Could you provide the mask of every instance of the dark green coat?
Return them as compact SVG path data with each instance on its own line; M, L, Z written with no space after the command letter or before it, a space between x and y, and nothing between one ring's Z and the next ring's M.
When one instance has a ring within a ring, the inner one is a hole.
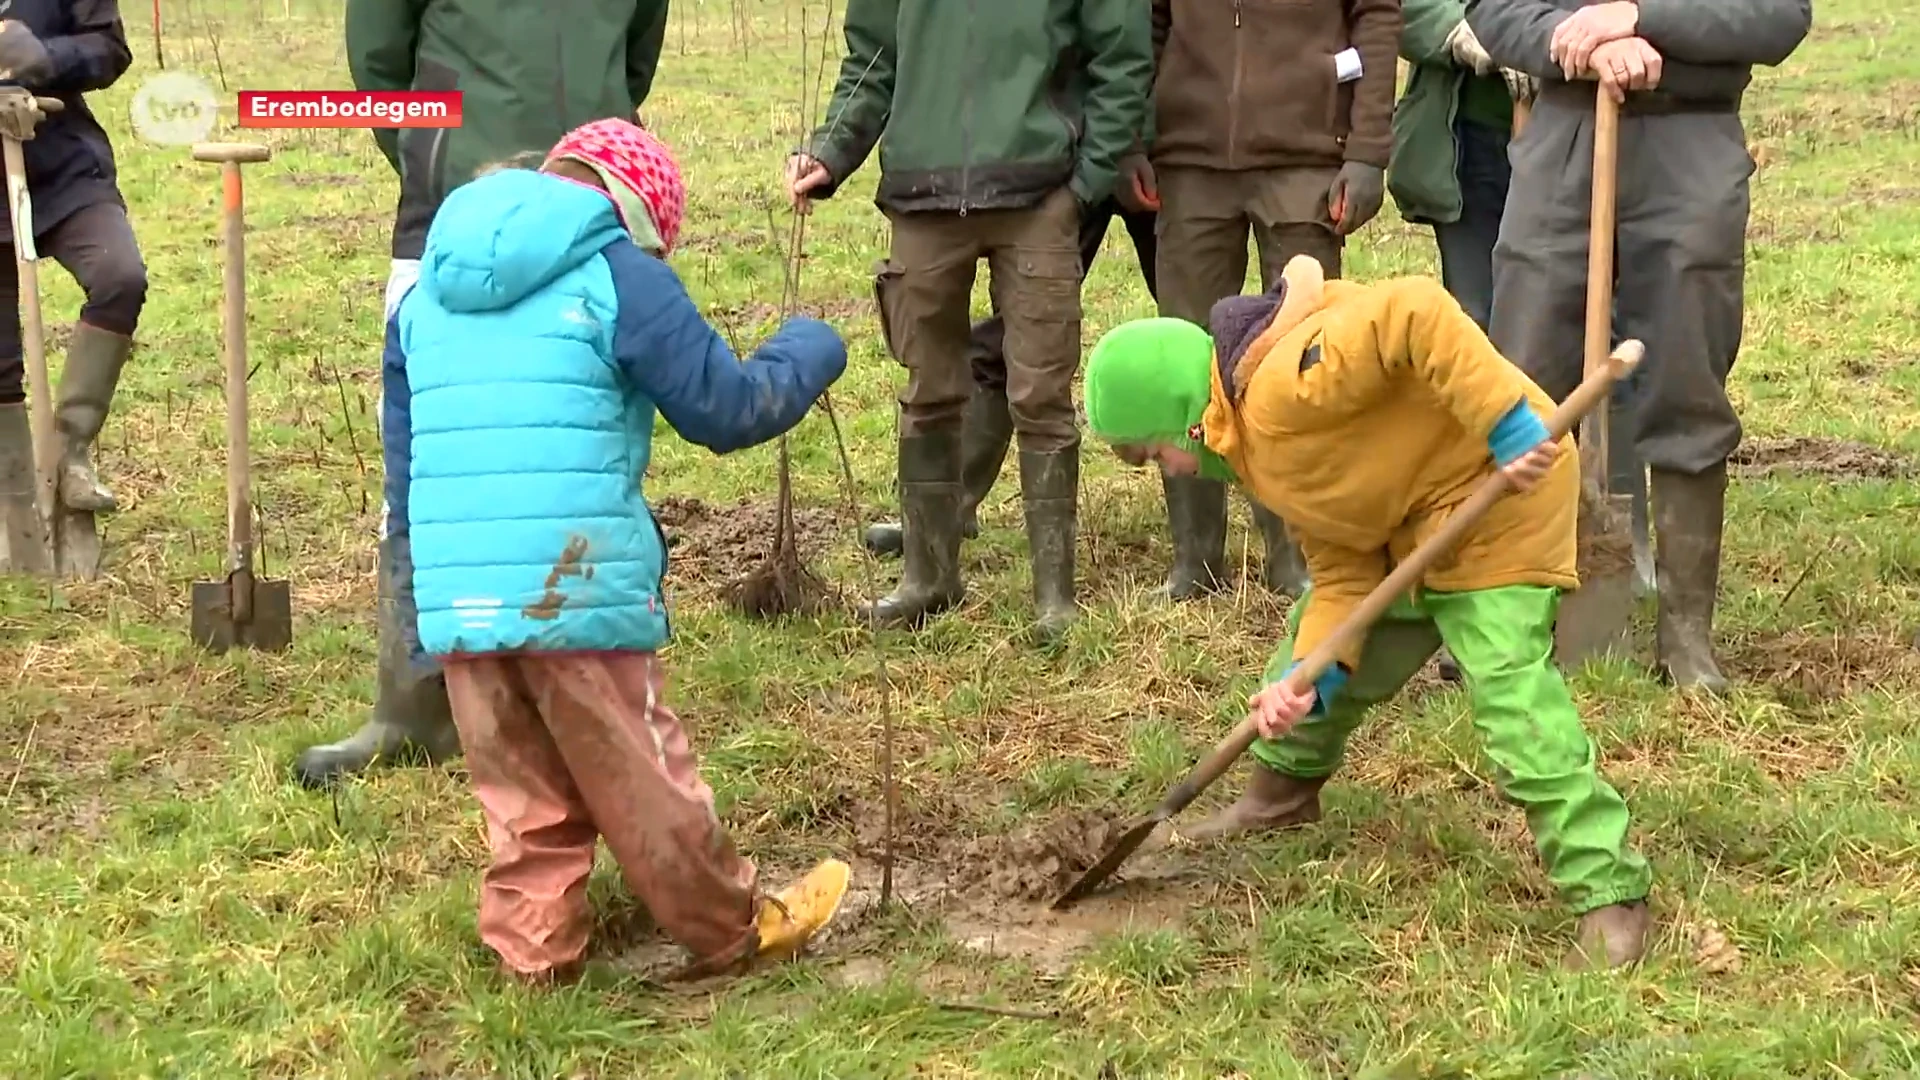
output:
M1393 118L1393 148L1387 176L1388 189L1403 219L1418 224L1449 224L1460 219L1462 199L1457 170L1458 149L1454 131L1463 89L1469 79L1501 81L1498 76L1478 76L1455 62L1444 45L1447 35L1465 18L1466 0L1402 0L1403 24L1399 54L1411 65L1407 82Z
M815 196L828 198L879 145L882 172L875 201L892 212L959 211L1027 207L1067 184L1084 206L1102 201L1114 188L1116 159L1133 145L1146 114L1154 69L1147 0L848 0L845 22L847 51L827 114L806 149L830 172L831 182Z
M419 258L434 212L448 193L486 167L529 152L544 152L575 126L606 117L633 117L650 89L666 30L668 0L570 0L563 4L493 0L348 0L344 17L348 62L356 89L374 91L463 91L463 124L457 129L375 129L375 141L400 175L401 191L393 239L394 258Z

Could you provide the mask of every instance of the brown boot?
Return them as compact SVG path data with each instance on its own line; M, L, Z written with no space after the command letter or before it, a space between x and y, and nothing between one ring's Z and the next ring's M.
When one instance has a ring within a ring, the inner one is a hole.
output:
M1253 832L1295 827L1317 821L1321 816L1319 793L1327 778L1302 779L1284 775L1257 763L1253 768L1247 788L1238 800L1226 809L1190 827L1177 828L1178 834L1190 840L1212 840Z
M1611 969L1637 963L1645 955L1647 938L1651 929L1651 914L1645 900L1606 906L1583 914L1578 921L1575 945L1563 962L1568 970L1579 971L1600 967Z

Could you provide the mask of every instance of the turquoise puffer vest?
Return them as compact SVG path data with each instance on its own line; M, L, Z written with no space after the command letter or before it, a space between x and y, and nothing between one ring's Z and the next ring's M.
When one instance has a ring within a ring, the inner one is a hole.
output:
M411 440L406 514L411 536L420 645L431 656L525 650L653 650L669 637L661 588L666 546L640 490L649 459L655 406L623 379L611 356L618 302L604 247L627 237L606 195L545 174L516 170L493 174L461 187L441 206L428 237L419 281L395 316L408 385Z

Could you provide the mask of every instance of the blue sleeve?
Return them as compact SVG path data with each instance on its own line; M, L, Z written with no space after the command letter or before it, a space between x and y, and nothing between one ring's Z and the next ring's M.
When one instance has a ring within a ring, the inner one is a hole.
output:
M381 431L387 509L386 536L405 537L408 533L408 503L410 484L411 443L410 390L397 313L388 320L382 362L383 399L381 413Z
M603 253L612 271L618 306L613 348L615 362L683 438L721 454L765 443L790 430L844 371L848 358L844 342L830 326L816 319L793 318L743 362L701 315L675 274L664 264L624 239L608 246Z
M1336 662L1325 671L1314 684L1315 700L1307 715L1320 716L1325 714L1330 704L1344 688L1350 677L1350 673L1344 664ZM1282 676L1283 680L1300 667L1297 661Z
M1550 433L1544 422L1532 408L1529 402L1524 398L1499 420L1488 437L1489 447L1498 465L1504 467L1523 457L1530 451L1549 439Z

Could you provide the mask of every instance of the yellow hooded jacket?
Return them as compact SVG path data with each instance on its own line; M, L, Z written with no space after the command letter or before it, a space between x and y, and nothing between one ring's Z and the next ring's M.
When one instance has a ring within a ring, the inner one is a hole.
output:
M1371 285L1324 280L1318 262L1302 257L1287 265L1283 297L1270 322L1240 351L1217 338L1211 393L1202 424L1205 445L1226 460L1249 493L1284 520L1307 561L1312 587L1294 647L1296 658L1313 650L1389 572L1432 534L1496 467L1487 442L1495 426L1524 396L1543 419L1554 410L1552 399L1494 348L1452 297L1430 278L1404 278ZM1570 436L1548 477L1531 492L1509 494L1427 573L1422 587L1446 593L1526 584L1576 589L1576 535L1580 479L1577 456ZM1362 641L1342 649L1341 662L1356 670Z

